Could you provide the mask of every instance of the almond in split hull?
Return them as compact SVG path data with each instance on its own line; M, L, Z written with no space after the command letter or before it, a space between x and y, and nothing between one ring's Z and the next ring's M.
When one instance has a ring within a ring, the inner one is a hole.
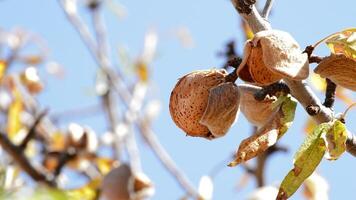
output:
M258 101L254 98L254 94L261 89L261 87L253 86L248 84L244 85L243 84L238 86L240 95L240 109L242 113L243 113L247 120L255 126L259 128L265 125L274 114L278 111L278 107L273 107L272 105L275 100L276 102L276 97L267 97L263 100L262 101Z
M244 50L244 57L242 62L239 67L238 74L242 80L260 85L268 85L281 79L286 78L296 80L302 80L307 78L309 74L309 64L307 54L302 53L298 44L289 33L276 30L269 30L267 31L262 31L256 34L252 40L246 42Z
M315 73L319 74L321 77L330 79L332 81L336 84L351 90L356 91L356 60L348 57L342 54L333 54L328 57L324 58L315 69Z
M302 53L298 43L295 40L289 33L283 31L277 30L268 30L264 31L258 32L255 36L252 41L255 46L260 42L262 49L263 61L266 66L270 70L275 73L287 78L295 80L301 80L306 79L309 75L309 66L308 57L306 53Z
M259 85L269 85L282 79L283 77L280 75L274 73L267 67L266 66L263 60L263 53L261 45L258 44L256 47L251 48L250 54L247 62L247 66L251 75L251 76L255 83Z
M244 57L238 69L237 73L240 78L244 81L255 84L256 85L268 85L278 81L278 80L282 79L282 77L270 71L265 65L263 61L262 49L261 46L258 46L254 47L252 42L251 41L247 41L244 48Z
M211 69L213 70L205 70L195 71L186 75L181 78L175 86L171 94L170 99L169 107L171 116L176 125L180 128L187 134L191 136L200 137L210 138L211 134L208 128L200 123L200 121L205 111L208 104L209 93L210 89L220 84L225 82L225 77L227 76L227 72L224 70Z

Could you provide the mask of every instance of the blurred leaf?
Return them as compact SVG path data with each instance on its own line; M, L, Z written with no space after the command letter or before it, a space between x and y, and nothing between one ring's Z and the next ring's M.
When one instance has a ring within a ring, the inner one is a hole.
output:
M97 167L102 175L106 175L108 172L116 166L118 166L118 162L115 160L108 158L101 157L97 157L96 159L95 157L95 162Z
M28 199L33 200L67 200L68 198L68 197L65 192L57 189L47 187L41 186L43 187L36 188L36 189L33 195Z
M32 94L36 94L42 91L44 87L43 83L42 83L36 67L31 66L29 67L28 67L21 73L20 78L23 85L26 86L27 90Z
M313 87L317 90L323 92L325 92L327 87L326 80L319 75L315 73L312 73L310 77L310 82ZM344 89L346 88L338 87L336 89L336 97L345 103L345 104L350 105L355 101L346 93L348 91ZM308 131L309 134L312 131Z
M299 188L306 178L307 178L311 175L319 164L326 151L326 145L324 140L321 136L329 131L332 126L328 123L323 123L318 126L313 132L312 134L309 134L299 149L294 158L294 167L288 174L284 179L280 186L279 192L277 198L278 199L286 199L293 195L295 191Z
M40 55L31 55L27 56L21 57L21 61L27 64L32 65L37 65L43 62L43 57Z
M351 105L354 101L355 102L347 93L347 90L346 89L341 87L337 87L336 90L336 97L342 101L347 105Z
M149 72L148 65L144 62L138 62L136 65L136 73L139 78L142 82L147 82L149 78Z
M240 143L238 150L236 154L235 160L228 164L229 167L235 166L250 159L255 157L263 152L276 143L279 138L283 136L293 122L294 118L295 111L297 103L289 96L280 96L276 102L274 102L274 106L281 106L277 113L273 116L271 118L263 127L259 128L255 134L248 138L247 138Z
M245 21L246 20L242 20L241 25L243 29L245 36L246 40L249 40L253 38L254 36L254 34L252 30L249 26Z
M23 126L21 122L21 114L24 108L21 95L19 91L16 88L12 90L13 97L13 101L10 106L9 108L8 115L7 128L7 132L9 136L9 137L12 141Z
M61 151L65 149L66 147L66 137L63 133L59 132L55 132L52 134L51 135L50 150L53 151Z
M5 60L0 60L0 81L5 74L6 72L7 65Z
M307 134L312 133L314 129L315 129L317 125L315 121L311 118L307 118L309 119L305 122L304 128L304 132Z
M351 29L346 29L340 32L334 34L329 38L325 41L332 53L337 54L343 54L351 58L356 58L356 28L349 28Z
M333 124L329 131L326 133L327 151L327 155L328 155L327 159L331 160L335 160L339 158L346 150L347 131L345 125L340 120L336 120Z
M67 190L66 193L70 198L68 199L75 200L92 200L96 198L98 189L101 183L101 179L97 178L92 180L91 181L82 187L81 187L77 189Z
M311 85L316 89L323 92L326 90L327 85L326 80L319 75L315 73L311 73L310 80Z

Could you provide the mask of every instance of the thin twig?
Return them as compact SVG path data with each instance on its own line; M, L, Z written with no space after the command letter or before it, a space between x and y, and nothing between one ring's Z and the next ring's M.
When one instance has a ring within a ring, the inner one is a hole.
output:
M327 85L325 95L325 99L323 104L325 107L332 108L334 104L335 100L336 90L337 85L329 79L328 78L326 79Z
M45 184L49 186L55 186L55 183L51 176L48 176L35 168L30 162L25 155L23 150L13 144L7 137L4 133L0 133L0 144L4 150L8 153L21 168L24 171L34 180Z
M102 109L101 111L102 106L99 104L92 104L94 105L89 105L81 107L75 108L70 109L58 112L56 112L50 115L49 118L53 121L57 123L60 121L65 120L70 120L76 118L88 117L101 113Z
M150 129L148 124L144 120L140 120L140 121L137 125L138 129L139 129L141 134L147 143L151 148L160 161L163 165L176 179L182 188L192 197L198 197L198 193L192 185L189 180L186 176L177 166L174 161L169 155L164 148L160 143L154 132Z
M77 152L75 148L72 147L67 149L63 152L59 152L58 159L58 164L54 171L54 176L57 177L61 172L64 166L70 161L77 157Z
M262 17L267 20L268 20L268 18L273 6L274 0L266 0L266 2L264 8L262 12Z
M22 142L19 146L20 149L25 150L27 146L27 145L30 141L32 139L35 137L37 130L36 130L42 119L47 113L47 110L44 111L40 114L39 115L36 119L25 138L24 138Z

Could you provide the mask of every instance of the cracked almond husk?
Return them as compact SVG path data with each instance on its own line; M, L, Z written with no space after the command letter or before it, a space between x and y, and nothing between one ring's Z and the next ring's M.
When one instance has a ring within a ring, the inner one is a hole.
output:
M205 125L209 130L214 138L222 137L227 133L229 129L236 119L237 114L239 109L239 94L237 86L234 84L229 82L227 83L223 83L211 89L210 90L207 107L201 119L200 120L200 124Z
M236 86L230 82L225 84L225 77L228 75L226 71L222 69L213 69L209 70L203 70L195 71L184 76L178 81L171 94L169 107L171 116L176 125L184 131L187 135L197 137L203 137L209 139L220 137L224 135L235 119L238 108L238 96Z
M284 78L296 80L302 80L307 78L309 74L309 66L307 54L302 52L298 44L290 34L286 32L277 30L269 30L258 32L253 39L246 42L244 50L244 58L237 72L243 80L259 85L268 85ZM254 80L252 82L248 80L250 79ZM249 73L247 73L246 67Z
M319 74L321 77L330 79L332 81L336 84L343 87L351 90L356 91L356 60L352 58L348 57L343 54L333 54L323 59L315 69L315 73Z
M265 99L261 101L257 101L254 96L255 93L262 89L261 87L241 84L238 88L239 89L240 97L240 109L248 121L252 124L257 127L261 127L278 111L278 107L273 107L273 103L278 99L274 96L266 96L266 98Z

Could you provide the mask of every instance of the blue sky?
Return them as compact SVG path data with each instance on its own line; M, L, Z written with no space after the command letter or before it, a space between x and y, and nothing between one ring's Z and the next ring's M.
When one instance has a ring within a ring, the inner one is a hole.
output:
M150 97L159 99L162 106L161 113L152 125L160 140L177 163L187 174L197 187L200 176L208 174L212 167L223 160L237 148L241 140L250 134L250 127L242 115L234 126L225 137L212 141L186 137L184 133L174 125L169 115L168 104L170 92L179 77L193 70L219 67L224 62L216 53L223 48L225 43L232 39L237 40L239 52L243 41L237 15L229 0L213 0L209 1L199 0L191 1L187 0L175 1L155 0L147 1L123 0L119 2L127 8L128 14L126 18L118 20L113 13L107 10L105 14L111 45L115 48L112 53L114 62L119 64L116 47L126 47L132 56L139 54L142 47L144 34L150 28L156 28L160 37L157 58L151 66L152 77ZM65 67L66 77L62 80L45 77L47 89L40 96L40 101L44 108L49 107L51 112L60 111L95 103L99 100L89 92L93 87L97 66L74 30L65 18L56 1L32 0L1 0L0 5L0 27L9 30L15 27L22 27L43 37L50 49L50 58L59 62ZM290 32L303 48L329 34L354 25L356 2L343 0L339 1L280 1L276 0L270 19L273 27ZM291 147L289 153L275 155L267 164L267 183L274 183L282 180L292 166L293 154L303 140L303 123L307 118L307 114L298 106L297 117L294 124L280 142ZM318 170L330 183L330 199L344 199L352 194L356 187L350 180L356 180L356 174L349 172L355 160L350 155L346 154L335 162L323 161ZM139 138L141 152L145 171L156 184L156 196L152 199L177 199L185 194L164 169L141 139ZM254 182L250 181L246 188L237 192L235 187L244 172L240 167L234 168L226 168L215 178L214 199L243 199L254 187ZM170 36L171 30L184 26L190 30L195 43L193 48L184 48L176 38ZM77 120L77 122L90 125L99 133L106 130L106 123L101 115ZM352 113L349 117L348 127L352 130L356 130L356 115ZM329 54L324 46L317 51L321 56ZM342 112L345 108L345 104L337 104L335 111ZM300 199L297 196L291 199Z

